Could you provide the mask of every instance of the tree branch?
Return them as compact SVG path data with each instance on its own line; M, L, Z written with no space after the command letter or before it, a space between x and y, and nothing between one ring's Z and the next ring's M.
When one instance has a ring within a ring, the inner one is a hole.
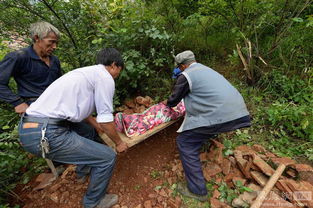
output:
M212 11L212 12L217 14L225 18L227 22L231 24L232 26L237 27L239 27L233 23L227 16L214 9L211 8L208 10Z
M235 8L233 4L233 1L231 0L227 0L228 4L229 2L230 7L233 12L233 13L236 18L237 22L239 22L239 28L242 29L242 26L239 18L236 12Z
M28 12L37 16L44 20L48 20L46 18L34 10L27 4L23 4L23 2L18 1L14 0L15 4L16 3L15 5L7 4L9 7L16 8L18 8L26 11L27 12Z
M279 45L283 38L283 36L293 24L294 22L290 17L290 20L289 24L286 25L277 36L277 37L273 43L271 48L267 54L265 55L268 55L272 53ZM307 0L304 4L302 8L300 10L296 11L297 9L297 7L294 11L292 16L291 17L296 18L300 16L300 15L306 7L307 8L313 1L313 0ZM294 15L295 14L297 15Z
M61 23L66 31L66 32L71 40L72 43L75 48L76 50L77 48L76 41L74 39L70 31L64 22L56 12L48 3L46 0L41 0L44 4L55 16Z

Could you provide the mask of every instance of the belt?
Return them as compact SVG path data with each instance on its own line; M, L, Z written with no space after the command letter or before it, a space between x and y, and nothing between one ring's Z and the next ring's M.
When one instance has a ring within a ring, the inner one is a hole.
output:
M30 123L30 122L39 123L45 123L47 120L47 124L56 125L62 125L62 126L70 124L68 123L70 122L64 119L49 118L33 117L27 116L23 116L23 122Z

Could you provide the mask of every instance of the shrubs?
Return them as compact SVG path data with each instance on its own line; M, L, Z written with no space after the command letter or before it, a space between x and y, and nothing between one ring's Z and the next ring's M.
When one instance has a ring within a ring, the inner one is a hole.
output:
M282 71L278 70L274 70L269 73L263 76L259 83L259 86L264 89L266 93L271 95L274 99L283 100L296 103L308 103L312 102L313 98L313 87L310 81L309 75L305 74L301 76L295 73L292 75L288 75Z
M260 85L271 100L277 100L264 109L265 116L264 117L264 123L271 125L274 129L285 132L292 136L313 142L313 89L309 78L303 78L299 75L293 74L292 76L288 76L280 71L272 71L272 72L263 77L260 83Z
M276 129L280 131L286 131L289 135L313 142L313 111L312 106L305 105L295 104L291 102L281 102L277 101L265 109L266 111L266 122Z

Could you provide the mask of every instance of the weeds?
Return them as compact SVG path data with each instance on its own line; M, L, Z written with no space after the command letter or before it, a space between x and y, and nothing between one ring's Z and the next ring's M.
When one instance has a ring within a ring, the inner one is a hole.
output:
M161 173L159 171L155 170L153 170L150 174L150 176L154 179L156 179L160 177L161 175Z

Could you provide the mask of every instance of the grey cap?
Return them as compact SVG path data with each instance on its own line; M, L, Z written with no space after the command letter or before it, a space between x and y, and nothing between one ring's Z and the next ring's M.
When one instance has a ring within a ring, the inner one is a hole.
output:
M189 50L182 52L176 55L175 60L176 64L187 64L193 61L195 61L195 56L193 52Z

